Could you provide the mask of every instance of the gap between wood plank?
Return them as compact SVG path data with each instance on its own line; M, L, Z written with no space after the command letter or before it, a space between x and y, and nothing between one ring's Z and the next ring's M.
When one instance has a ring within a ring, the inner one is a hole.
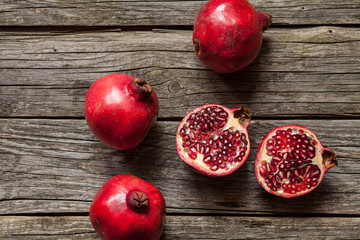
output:
M253 214L255 213L247 214L237 214L215 213L166 213L167 216L208 216L212 217L212 216L235 217L263 217L284 218L288 217L295 218L304 218L302 217L311 218L335 217L350 218L355 218L360 217L360 214L310 214L306 213L304 214L300 213L294 214L285 214L287 213L274 214L263 212L265 213L261 213ZM25 216L34 217L38 216L40 217L44 216L49 217L75 216L88 216L90 212L67 212L57 213L50 212L46 213L29 213L7 214L0 214L0 216L6 217L17 216Z
M172 30L193 30L193 25L150 25L128 26L121 25L115 26L74 26L68 25L70 26L0 26L0 32L22 32L26 31L37 32L86 32L117 31L151 31L159 29ZM301 28L307 28L324 26L337 27L360 27L360 24L321 24L287 25L271 25L271 28L290 28L294 29Z
M284 117L259 117L259 116L250 118L253 120L266 120L270 121L279 120L356 120L360 119L360 115L358 116L340 116L342 117L337 116L323 115L325 116L318 115L320 116L301 116L296 115L289 117L290 116ZM45 119L54 120L85 120L85 117L79 117L71 116L67 117L63 116L0 116L0 120L3 119L15 119L13 120L19 119L40 120L47 120ZM164 121L165 122L179 122L183 120L183 117L164 117L162 118L158 118L157 121L160 122Z

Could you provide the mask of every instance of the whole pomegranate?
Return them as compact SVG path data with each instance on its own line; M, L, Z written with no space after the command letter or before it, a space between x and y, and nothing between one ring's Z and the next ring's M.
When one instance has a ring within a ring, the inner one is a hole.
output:
M220 73L230 73L242 69L254 61L260 51L262 43L262 32L266 30L271 24L271 15L264 12L256 12L252 5L247 0L210 0L199 9L195 18L193 37L193 42L196 54L202 63L214 71Z
M247 129L250 123L251 116L248 113L249 109L242 107L235 109L230 109L220 105L210 104L196 108L186 115L178 127L176 139L178 153L181 159L196 171L208 176L213 176L215 177L228 175L238 169L246 160L250 151L250 144Z
M275 195L287 198L300 196L313 190L319 185L327 171L338 164L335 153L328 148L324 147L314 133L308 129L304 127L296 125L286 125L274 129L267 134L262 140L259 145L255 165L255 173L258 180L262 187L267 191Z
M86 120L89 127L95 136L106 145L114 149L125 150L133 148L139 145L145 138L149 130L156 120L159 110L158 99L150 84L144 80L123 74L111 74L100 78L93 83L86 94L84 111Z
M89 213L91 223L102 240L158 240L163 232L165 217L165 201L160 191L153 185L138 177L130 175L118 175L107 181L100 189L96 195L91 205Z

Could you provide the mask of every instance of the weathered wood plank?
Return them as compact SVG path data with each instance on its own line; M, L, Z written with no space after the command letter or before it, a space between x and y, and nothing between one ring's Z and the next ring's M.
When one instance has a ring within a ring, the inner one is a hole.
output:
M0 39L0 116L18 116L83 117L83 105L86 92L91 83L101 76L111 73L122 72L146 79L154 86L160 101L160 117L181 117L194 107L209 103L216 103L234 107L244 104L251 108L253 116L267 117L302 116L360 116L360 83L360 60L358 56L360 49L360 32L359 28L317 27L315 28L283 29L272 29L266 33L261 53L255 62L244 70L234 74L220 75L209 70L200 63L193 51L191 36L191 31L118 32L54 33L0 32Z
M0 9L0 25L7 26L62 26L66 25L85 26L115 26L124 25L128 26L145 25L192 25L197 11L206 1L171 1L167 0L153 1L125 1L121 0L107 1L86 0L78 1L56 0L48 1L38 0L28 1L20 0L16 1L10 0L3 0ZM314 1L308 0L300 0L295 2L290 0L252 0L251 2L258 11L266 11L272 14L274 19L274 25L301 24L359 24L360 20L359 11L360 5L359 1L347 0L335 0L331 1L321 0Z
M88 217L81 216L81 217L74 216L62 217L35 217L13 216L0 216L0 239L70 239L100 239L92 227Z
M83 120L52 120L0 119L0 214L69 213L75 214L88 211L91 201L102 184L111 177L118 174L132 174L144 178L160 188L167 202L167 213L203 213L250 214L258 213L279 214L294 214L298 213L319 214L360 214L360 191L359 187L360 157L359 147L360 139L360 120L265 120L253 121L249 129L252 147L249 159L237 172L223 178L212 179L190 171L177 155L175 143L175 133L179 122L160 121L155 125L146 139L138 148L128 151L117 151L107 148L93 137ZM258 183L254 174L254 162L257 145L263 136L272 128L286 124L298 124L306 126L313 130L323 142L337 153L339 165L328 172L319 187L311 193L300 198L284 199L268 194Z
M161 240L172 239L284 239L307 239L310 234L313 238L320 239L358 239L359 235L360 218L347 218L335 217L331 218L315 217L310 218L300 217L294 218L284 217L280 218L264 217L245 217L199 216L167 216L164 230ZM20 238L33 239L99 239L87 216L77 217L72 216L58 217L35 217L7 216L5 217L0 217L0 238L5 239L16 239Z

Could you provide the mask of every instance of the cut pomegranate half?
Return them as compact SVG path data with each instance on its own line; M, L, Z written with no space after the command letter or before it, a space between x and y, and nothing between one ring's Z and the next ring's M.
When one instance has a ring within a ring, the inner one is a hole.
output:
M295 197L303 195L313 190L319 185L327 171L338 164L335 153L328 148L324 147L314 133L310 130L304 127L297 125L288 125L275 128L271 131L263 138L258 147L257 156L255 164L255 173L258 181L265 190L275 195L287 198Z
M182 160L197 171L205 175L212 176L224 176L233 172L241 166L246 160L250 151L250 143L247 131L250 121L249 109L242 107L235 109L230 109L220 105L210 104L196 108L185 116L178 128L176 140L178 153Z

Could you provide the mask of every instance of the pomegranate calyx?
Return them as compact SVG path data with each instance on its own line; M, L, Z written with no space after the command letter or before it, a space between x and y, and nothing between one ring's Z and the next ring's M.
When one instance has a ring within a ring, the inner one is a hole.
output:
M201 55L200 54L200 39L198 38L194 38L193 41L194 49L197 56Z
M143 79L136 78L132 81L132 85L139 91L142 96L150 96L153 90L152 86L146 81Z
M141 191L133 191L129 194L128 199L128 203L133 210L142 210L147 208L149 204L149 198L147 194L145 192Z
M329 169L333 167L338 165L338 161L337 161L335 152L329 149L324 149L323 154L322 152L323 163L327 169Z
M272 23L272 17L269 13L265 12L257 12L257 13L259 17L262 28L262 30L263 32L267 30L269 28Z
M239 122L239 124L244 126L249 124L250 120L251 120L251 116L249 114L250 108L246 108L243 106L241 106L240 109L236 110L233 112L234 116L234 118L237 118Z

